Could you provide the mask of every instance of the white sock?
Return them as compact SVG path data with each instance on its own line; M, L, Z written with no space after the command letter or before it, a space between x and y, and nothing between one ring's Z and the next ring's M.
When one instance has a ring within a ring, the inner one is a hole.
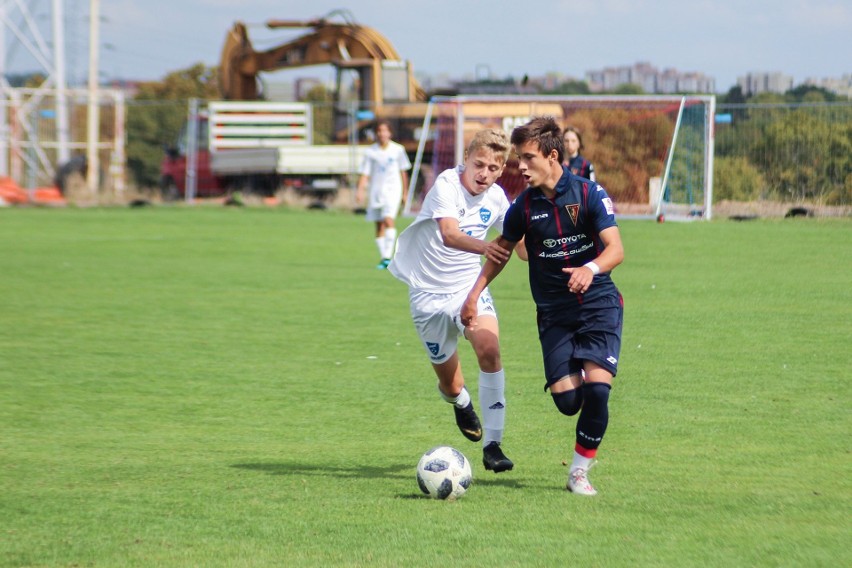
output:
M491 441L501 442L505 423L505 379L504 370L502 369L496 372L490 373L480 371L479 378L479 401L484 433L483 440L483 445L488 445Z
M380 255L382 259L388 258L385 254L384 245L385 241L385 237L381 237L377 237L375 240L376 245L379 251Z
M471 400L469 393L465 387L463 387L460 393L457 397L452 397L448 395L441 391L439 386L439 392L442 398L447 402L453 404L458 408L462 409L466 407L470 404Z
M392 258L394 250L395 240L396 240L397 232L395 228L387 228L385 231L384 243L385 251L383 258Z
M581 455L575 451L572 463L570 470L573 471L576 469L581 468L585 470L588 470L594 460L592 458L588 458Z

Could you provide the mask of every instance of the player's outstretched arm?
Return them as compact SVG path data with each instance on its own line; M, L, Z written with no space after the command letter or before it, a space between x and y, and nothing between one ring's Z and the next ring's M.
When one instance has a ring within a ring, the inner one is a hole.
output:
M511 250L500 246L496 241L488 242L470 236L463 232L459 227L458 219L452 218L439 218L437 220L443 243L447 247L480 255L485 255L487 259L499 263L505 263L509 258L511 254Z
M480 272L462 307L460 315L462 323L467 327L475 327L476 323L477 307L477 303L480 295L485 289L502 271L506 264L505 262L496 262L490 259L487 259ZM510 254L517 243L506 240L502 236L495 239L494 243L501 248L508 250Z
M369 181L369 176L362 174L359 178L356 188L356 194L355 198L358 205L364 203L366 192L366 188Z

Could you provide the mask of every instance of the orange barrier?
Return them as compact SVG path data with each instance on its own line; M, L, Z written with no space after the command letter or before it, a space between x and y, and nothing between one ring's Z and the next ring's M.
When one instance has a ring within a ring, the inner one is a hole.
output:
M62 205L66 204L66 200L57 187L42 187L34 190L32 198L32 201L37 204L52 205Z
M26 191L19 187L17 183L13 179L6 177L0 177L0 197L6 204L25 204L29 201L28 196Z
M23 189L12 179L8 177L0 177L0 201L9 205L27 204L48 205L66 205L66 200L57 187L41 187L34 190L30 194L27 190Z

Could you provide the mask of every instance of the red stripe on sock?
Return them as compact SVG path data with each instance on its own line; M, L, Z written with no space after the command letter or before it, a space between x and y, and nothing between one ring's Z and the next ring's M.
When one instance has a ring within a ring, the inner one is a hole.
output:
M578 444L575 444L575 451L580 455L586 458L590 459L596 457L597 448L591 449L585 448Z

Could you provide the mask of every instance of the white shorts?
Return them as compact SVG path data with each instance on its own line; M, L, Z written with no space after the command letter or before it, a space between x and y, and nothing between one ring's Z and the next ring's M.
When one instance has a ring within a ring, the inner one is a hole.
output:
M381 221L386 218L394 219L398 216L401 205L402 194L400 190L391 195L390 192L384 196L384 202L374 205L368 205L366 209L366 221L375 222Z
M432 363L439 364L448 360L457 350L458 336L463 334L465 327L461 322L460 310L468 294L468 289L452 294L436 294L410 289L409 295L411 312L414 325ZM489 316L498 317L488 287L480 295L477 305L478 316Z

